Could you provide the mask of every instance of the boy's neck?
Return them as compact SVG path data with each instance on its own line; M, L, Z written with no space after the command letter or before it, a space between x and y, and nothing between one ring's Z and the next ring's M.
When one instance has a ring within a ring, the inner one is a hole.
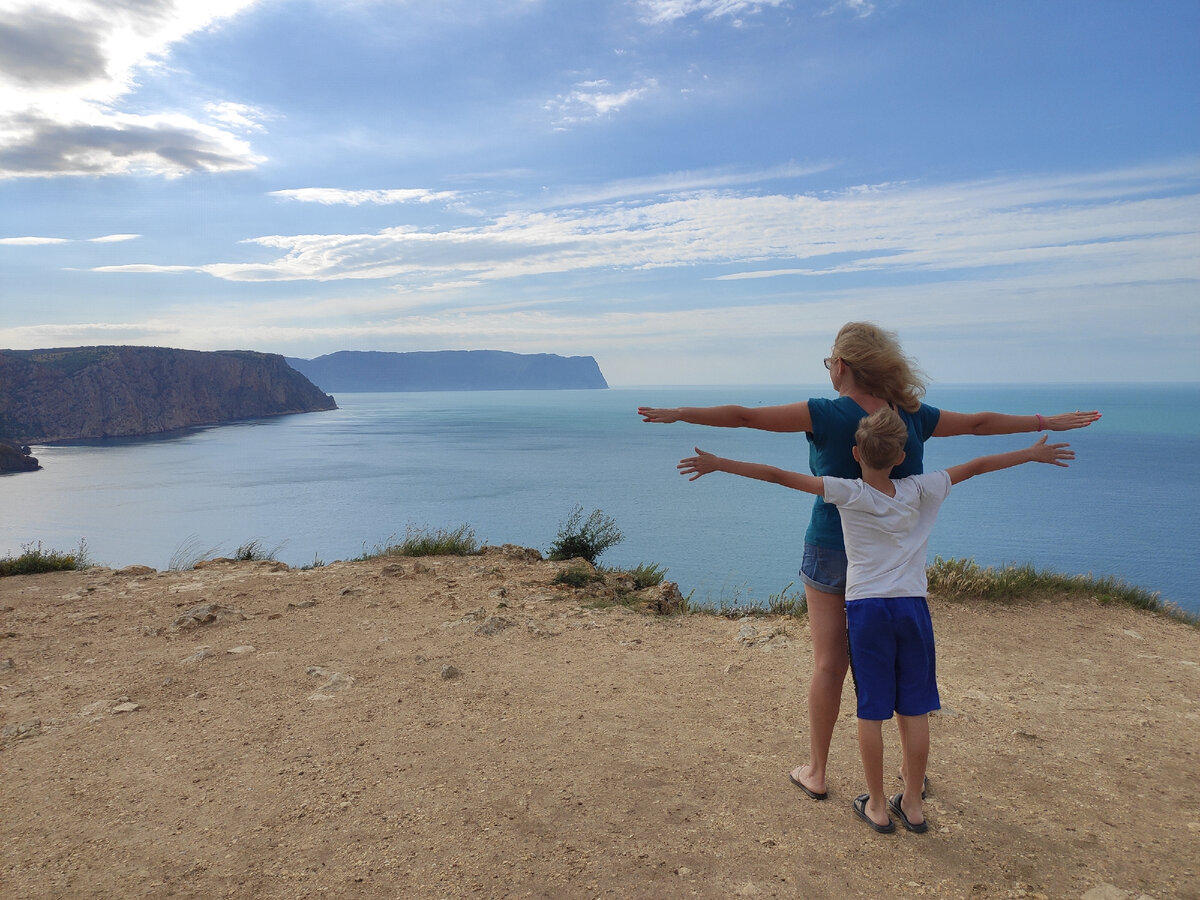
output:
M894 497L896 492L890 477L891 469L877 469L860 464L863 482L890 497Z

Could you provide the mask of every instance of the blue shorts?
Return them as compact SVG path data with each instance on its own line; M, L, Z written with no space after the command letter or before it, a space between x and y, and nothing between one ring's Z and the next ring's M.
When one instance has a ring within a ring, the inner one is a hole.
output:
M846 590L847 558L845 551L822 547L806 542L804 546L802 565L799 576L803 583L825 593L844 595Z
M894 597L890 598L864 598L847 601L846 607L851 663L857 697L857 716L861 719L880 721L890 719L894 712L903 716L919 716L940 708L940 698L937 689L933 627L925 597Z

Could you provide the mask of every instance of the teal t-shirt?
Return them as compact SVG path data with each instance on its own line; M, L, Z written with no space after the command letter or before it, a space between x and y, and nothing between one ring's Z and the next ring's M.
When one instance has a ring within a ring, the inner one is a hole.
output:
M851 454L857 428L866 411L848 396L835 399L811 398L807 401L813 429L805 434L809 443L809 467L813 475L855 479L861 477L861 469ZM923 473L923 443L931 437L940 417L940 409L923 404L915 413L897 410L908 429L909 434L903 463L892 470L891 478L899 478ZM840 517L836 506L816 496L810 522L805 535L805 542L821 547L845 550Z

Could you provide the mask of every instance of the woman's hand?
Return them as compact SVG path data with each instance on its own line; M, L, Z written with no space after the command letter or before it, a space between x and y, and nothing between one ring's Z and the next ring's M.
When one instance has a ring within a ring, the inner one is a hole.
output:
M668 424L678 422L680 418L680 409L664 409L645 407L639 407L637 411L638 415L643 417L643 422Z
M1070 413L1065 413L1052 416L1042 417L1044 424L1044 429L1050 431L1066 431L1088 426L1101 418L1101 413L1097 411L1090 411L1084 412L1077 411Z
M688 481L693 481L706 474L719 470L719 464L720 458L694 447L697 456L683 459L677 466L681 475L691 475Z

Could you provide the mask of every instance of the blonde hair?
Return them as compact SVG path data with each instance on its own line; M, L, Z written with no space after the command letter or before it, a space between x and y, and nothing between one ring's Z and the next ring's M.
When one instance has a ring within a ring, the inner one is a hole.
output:
M875 469L889 469L894 466L903 451L909 437L907 427L897 412L890 407L883 407L861 420L856 431L855 440L861 462L866 466Z
M841 359L850 369L858 388L873 396L912 412L918 409L925 392L926 377L903 352L897 335L868 322L853 322L845 324L839 331L833 346L832 354L835 359Z

